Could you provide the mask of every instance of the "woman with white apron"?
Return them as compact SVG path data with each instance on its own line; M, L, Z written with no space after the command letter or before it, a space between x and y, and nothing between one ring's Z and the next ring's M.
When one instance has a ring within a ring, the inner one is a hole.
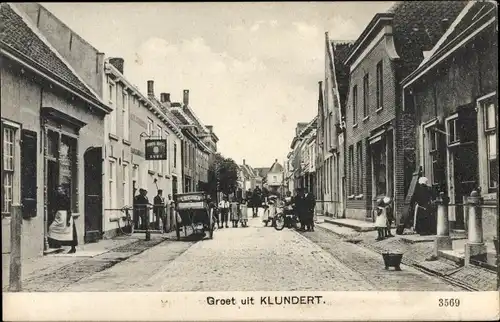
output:
M375 226L377 230L378 234L377 241L384 239L385 231L387 227L387 217L385 204L383 200L378 198L377 202L377 206L375 210L377 218L376 216Z
M242 225L242 227L247 227L248 219L248 211L252 210L250 209L248 209L247 202L247 200L243 198L239 208L240 212L240 218Z
M75 253L77 244L77 233L74 220L71 211L71 205L70 200L66 193L65 189L60 185L58 184L56 194L50 210L54 212L54 218L48 229L48 243L51 248L59 248L62 246L71 246L69 253Z

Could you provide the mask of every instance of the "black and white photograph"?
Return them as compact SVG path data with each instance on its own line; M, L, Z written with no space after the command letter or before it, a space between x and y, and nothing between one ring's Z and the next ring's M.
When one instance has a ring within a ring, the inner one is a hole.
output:
M0 4L2 285L4 320L295 320L494 320L499 318L498 229L498 7L493 1L443 1L245 2L21 2Z

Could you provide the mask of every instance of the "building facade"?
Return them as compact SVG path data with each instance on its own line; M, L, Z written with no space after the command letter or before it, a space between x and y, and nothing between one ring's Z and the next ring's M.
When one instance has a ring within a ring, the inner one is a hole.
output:
M400 83L403 78L416 68L423 58L423 52L430 50L444 32L444 19L454 19L465 5L464 2L403 2L395 4L387 13L377 14L368 25L354 44L344 64L349 66L349 93L346 114L346 146L347 194L346 217L363 220L373 220L372 211L376 200L383 196L394 197L396 220L398 223L405 207L405 197L415 166L412 156L414 152L414 119L403 112Z
M278 162L278 159L275 159L274 163L271 166L267 172L266 177L267 175L266 181L268 190L273 193L278 193L283 196L284 190L284 169L282 165Z
M498 148L496 139L498 134L498 99L497 95L498 81L498 37L496 9L492 3L481 2L468 3L417 69L403 81L405 101L405 110L417 119L415 162L422 170L422 174L427 177L436 192L443 192L451 199L448 211L451 226L456 229L467 229L467 216L464 206L466 199L472 191L479 187L484 201L482 216L484 236L486 240L490 240L497 235L498 202L497 198L498 180Z
M79 242L83 244L88 210L92 205L87 185L101 186L102 175L93 164L94 156L100 163L104 132L104 117L111 109L100 100L100 95L82 79L72 66L52 45L24 11L13 5L3 3L0 7L0 16L4 29L3 36L0 40L2 61L0 79L2 91L1 99L2 137L2 242L3 252L8 252L10 237L10 216L13 204L23 205L22 256L28 258L40 255L48 251L47 236L48 225L55 211L52 207L57 186L62 185L70 198L72 211L80 216L75 223Z

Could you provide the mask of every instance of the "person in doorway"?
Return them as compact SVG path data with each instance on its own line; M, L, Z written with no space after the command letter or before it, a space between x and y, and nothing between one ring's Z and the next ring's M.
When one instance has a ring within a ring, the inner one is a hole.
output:
M306 203L305 223L305 227L307 231L314 231L314 216L316 201L315 197L312 191L309 191L305 197Z
M147 196L147 190L146 190L142 188L140 189L139 190L139 195L137 195L134 199L134 220L137 224L140 220L140 226L138 223L138 227L141 229L146 229L146 218L148 214L148 206L150 205L149 200Z
M71 212L71 203L66 191L62 185L58 185L56 188L56 192L52 206L52 210L55 211L55 216L48 229L48 243L51 248L59 248L62 246L71 246L69 253L75 253L78 243L75 222Z
M432 203L433 198L431 189L428 184L428 179L424 177L419 178L417 187L415 188L415 192L413 196L412 201L415 205L414 214L414 224L413 228L415 232L421 235L431 235L436 228L434 223L432 209L433 204Z
M158 228L161 228L162 232L163 233L167 232L167 222L165 204L165 199L162 194L164 190L160 189L159 189L156 196L155 196L153 200L154 208L154 214L156 218Z
M226 196L224 196L222 200L219 203L219 209L221 213L221 227L218 228L223 228L224 225L224 223L226 228L229 228L228 223L229 203Z
M384 203L383 199L378 199L377 202L377 206L374 211L376 216L375 225L376 228L378 233L378 237L375 239L378 241L383 240L384 238L385 229L387 228L387 219L385 203Z

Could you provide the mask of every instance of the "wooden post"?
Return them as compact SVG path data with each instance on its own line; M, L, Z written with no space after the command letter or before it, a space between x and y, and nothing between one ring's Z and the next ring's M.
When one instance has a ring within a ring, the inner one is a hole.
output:
M20 292L22 287L21 282L21 244L22 226L22 222L21 205L17 204L13 204L11 207L11 240L10 265L9 288L9 292Z

